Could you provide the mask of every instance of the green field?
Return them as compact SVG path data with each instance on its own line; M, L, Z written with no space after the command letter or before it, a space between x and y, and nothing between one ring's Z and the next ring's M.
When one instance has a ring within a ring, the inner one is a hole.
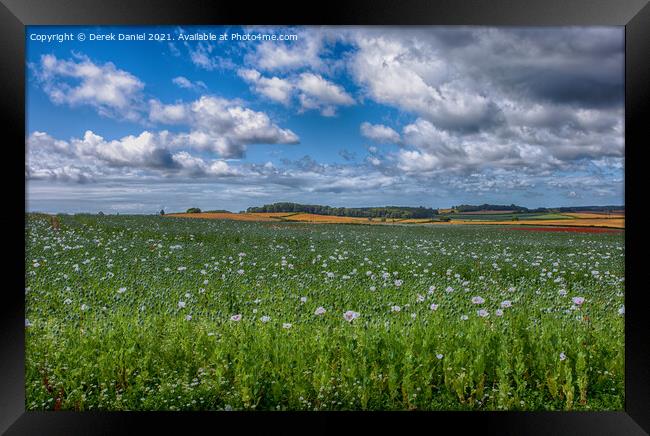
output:
M61 216L60 230L52 229L49 218L29 214L26 229L26 410L39 410L519 410L623 410L624 398L624 235L518 232L496 226L390 226L244 222L144 216Z

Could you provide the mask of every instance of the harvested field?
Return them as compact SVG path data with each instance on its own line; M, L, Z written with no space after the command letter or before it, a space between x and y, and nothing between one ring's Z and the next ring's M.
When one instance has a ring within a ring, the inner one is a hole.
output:
M322 215L303 213L299 213L283 218L287 221L307 222L322 223L344 223L367 224L373 222L368 220L367 218L353 217L336 216Z
M271 212L263 213L265 212L260 212L258 213L246 213L246 215L263 217L272 218L280 218L289 216L294 215L297 213L295 212Z

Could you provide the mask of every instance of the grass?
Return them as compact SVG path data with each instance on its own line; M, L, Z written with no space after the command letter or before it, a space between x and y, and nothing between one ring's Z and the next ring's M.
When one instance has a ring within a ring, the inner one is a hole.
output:
M226 221L147 216L84 216L62 216L58 232L45 217L29 216L27 226L26 340L26 410L452 410L623 410L624 318L618 313L623 304L623 235L516 232L493 226L364 226ZM361 315L349 323L342 315L350 309ZM583 305L573 304L574 297L585 297ZM483 304L471 303L475 295L484 298ZM235 313L243 315L240 321L230 320ZM314 315L319 306L327 312ZM508 299L512 307L500 307ZM478 316L481 308L490 316Z

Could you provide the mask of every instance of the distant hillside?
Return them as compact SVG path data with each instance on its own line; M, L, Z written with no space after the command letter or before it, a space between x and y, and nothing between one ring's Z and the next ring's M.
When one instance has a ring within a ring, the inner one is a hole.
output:
M334 207L319 205L310 205L286 202L281 202L266 205L259 207L249 207L246 212L251 213L297 212L323 215L374 218L399 218L403 219L420 218L431 218L439 215L436 209L421 207L405 207L393 206L352 208Z

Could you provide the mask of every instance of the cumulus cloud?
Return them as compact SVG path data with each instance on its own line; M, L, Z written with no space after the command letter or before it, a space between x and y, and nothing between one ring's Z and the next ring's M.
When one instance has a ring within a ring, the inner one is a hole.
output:
M381 124L374 125L368 122L365 122L360 125L360 131L363 136L375 142L380 143L393 143L398 144L401 140L400 135L396 131L389 127Z
M240 158L244 156L247 146L253 144L295 144L299 142L298 136L289 129L283 129L273 123L267 114L255 111L245 107L239 102L213 96L203 96L193 102L187 103L164 104L156 100L150 101L150 120L164 124L180 124L189 126L190 131L170 135L170 144L176 147L190 147L213 152L224 158Z
M172 168L174 165L169 152L164 146L165 140L165 133L155 134L145 130L139 136L129 135L119 139L109 141L89 130L84 133L83 138L73 138L68 141L58 140L43 132L35 132L30 135L27 142L28 154L28 163L36 169L43 166L54 164L58 166L82 165L95 168L105 167L108 173L112 167L157 168ZM54 162L56 158L60 162Z
M41 55L39 64L32 66L36 77L41 84L43 89L53 103L73 106L81 106L86 105L95 108L101 115L116 118L123 118L136 121L139 117L137 109L140 105L141 92L145 86L142 81L129 72L119 69L111 62L100 64L95 63L86 56L76 54L72 59L60 59L51 54Z
M622 118L620 110L623 94L623 32L615 28L556 28L550 29L516 28L512 29L476 27L417 29L383 27L379 29L312 27L294 44L268 44L249 53L250 60L271 70L282 72L303 68L319 71L330 61L332 41L340 41L353 47L342 57L353 80L362 87L367 97L379 103L394 107L428 121L441 130L471 135L480 132L504 131L510 127L532 129L552 129L554 135L564 128L563 135L570 134L569 130L610 132ZM316 106L307 93L299 96L303 109ZM333 112L324 104L321 109L326 114Z
M539 141L522 141L520 136L513 136L507 131L463 135L438 129L427 120L419 119L403 128L403 140L407 147L398 151L398 167L407 172L424 172L445 171L466 173L481 168L518 168L522 171L531 171L538 172L551 169L560 169L568 167L566 160L599 156L606 152L588 144L582 145L578 144L558 146L553 143L544 144ZM555 141L559 140L559 136L552 136ZM616 153L615 149L605 153Z
M238 71L238 75L251 84L254 91L266 97L267 98L285 105L289 104L291 99L294 87L290 81L274 77L268 78L264 77L257 71L253 69L242 69Z
M192 155L184 151L172 155L172 160L183 170L193 176L229 176L237 174L237 171L229 166L228 163L223 160L212 160L211 162L207 162L203 159Z
M149 119L153 122L167 124L176 124L187 123L189 120L189 108L186 103L164 104L157 100L153 99L149 101Z
M143 131L139 136L129 135L117 140L107 141L102 137L90 131L86 131L82 139L75 139L70 142L75 151L75 155L81 158L87 157L101 160L112 166L159 168L173 168L173 161L168 150L161 145L164 141L162 135L157 135L148 131Z
M269 99L288 106L296 94L300 105L300 111L317 110L324 116L335 116L337 107L353 105L356 101L339 85L326 79L320 75L312 73L303 73L298 76L290 76L286 78L272 77L265 77L255 69L242 69L237 72L240 77L250 84L253 91Z
M226 161L219 159L207 161L186 151L170 152L169 131L155 132L143 131L139 136L129 135L119 139L107 140L91 131L86 131L82 138L73 138L68 141L58 140L43 132L34 132L28 137L26 175L27 179L43 179L84 183L107 177L120 177L138 174L176 175L197 177L202 176L213 176L218 177L236 174L236 170L230 167Z
M339 85L325 79L319 75L311 73L302 73L297 80L296 87L299 91L299 97L302 109L306 110L311 109L319 109L323 115L328 116L334 115L336 106L346 106L355 104L354 99Z
M379 33L374 34L360 33L354 38L359 47L352 58L350 67L354 77L365 89L369 97L378 102L400 108L425 118L444 128L473 131L479 130L503 122L498 106L487 97L471 87L462 77L454 74L447 59L443 58L434 47L419 40L416 35L401 37L396 33L389 36Z
M518 165L527 170L577 165L580 160L622 157L624 148L623 99L623 32L615 28L588 28L522 29L474 28L399 29L395 28L369 29L351 29L343 38L355 47L349 57L349 70L368 98L414 115L416 120L402 129L401 148L396 155L397 167L408 172L427 172L448 170L469 172L478 167L510 168ZM398 132L381 135L378 128L374 139L369 125L362 129L362 135L378 142L385 136L387 142L396 142Z

